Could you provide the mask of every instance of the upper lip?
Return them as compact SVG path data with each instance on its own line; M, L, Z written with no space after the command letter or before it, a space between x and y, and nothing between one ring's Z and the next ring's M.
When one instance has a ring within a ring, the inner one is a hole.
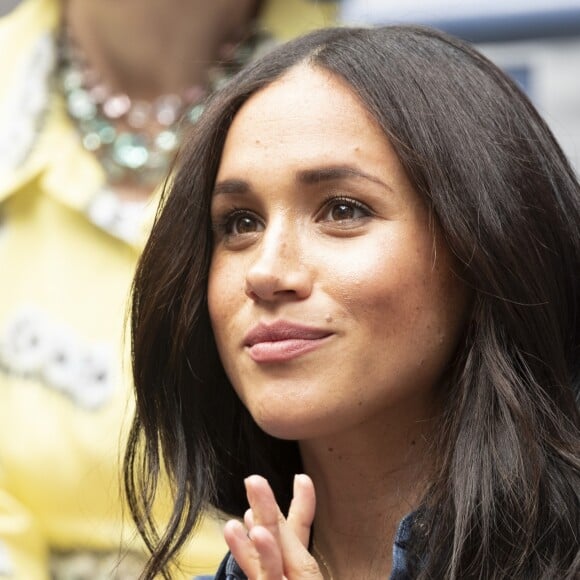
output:
M251 329L244 338L244 346L252 346L259 343L268 342L272 342L295 339L312 340L323 338L333 333L330 331L286 321L277 321L270 324L260 323Z

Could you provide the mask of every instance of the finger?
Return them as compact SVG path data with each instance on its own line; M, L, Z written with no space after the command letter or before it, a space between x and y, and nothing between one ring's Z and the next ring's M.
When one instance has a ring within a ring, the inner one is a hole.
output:
M311 528L315 513L316 499L314 486L310 477L304 474L299 474L294 477L293 496L287 518L287 523L290 528L298 538L304 547L308 547L310 538Z
M305 537L309 536L309 530L304 531L302 538L298 535L287 521L280 525L280 544L282 552L282 560L284 564L284 572L289 579L299 579L301 580L314 579L322 580L322 576L316 560L308 551L308 540L304 541Z
M249 534L244 527L238 520L229 520L224 527L224 537L233 556L248 578L253 579L260 578L260 580L281 580L283 576L283 564L280 546L269 530L261 526L254 526Z
M252 513L254 526L264 526L272 535L279 543L279 525L284 519L277 504L273 493L266 479L260 476L253 475L245 479L246 492Z
M313 483L307 476L299 477L295 487L297 500L294 514L296 526L302 530L300 538L288 524L279 509L267 480L259 476L250 476L245 481L246 488L253 524L250 535L258 556L258 565L261 572L260 579L280 580L285 573L287 578L296 578L301 580L322 578L316 561L309 553L307 549L310 525L313 518L315 500Z
M236 561L248 578L258 578L260 571L259 555L243 524L236 520L229 520L224 527L224 537L230 551Z
M250 535L251 540L258 555L258 563L260 570L260 580L282 580L284 577L284 566L281 549L279 542L274 536L268 528L256 524L252 529Z
M308 548L312 525L315 513L316 500L314 486L312 480L306 474L299 474L294 477L293 497L288 514L287 520L280 525L280 532L283 560L285 564L284 570L288 578L300 578L300 580L313 579L321 579L322 577L317 563L313 556L308 552Z
M251 508L247 510L246 511L244 515L244 523L248 531L249 531L255 526L253 512Z

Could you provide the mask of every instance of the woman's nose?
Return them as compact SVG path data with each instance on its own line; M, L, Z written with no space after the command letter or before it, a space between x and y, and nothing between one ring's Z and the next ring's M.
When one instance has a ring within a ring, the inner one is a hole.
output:
M254 300L261 301L296 300L303 300L311 294L312 288L312 279L310 269L304 264L303 256L297 234L279 231L270 235L266 233L246 274L246 294Z

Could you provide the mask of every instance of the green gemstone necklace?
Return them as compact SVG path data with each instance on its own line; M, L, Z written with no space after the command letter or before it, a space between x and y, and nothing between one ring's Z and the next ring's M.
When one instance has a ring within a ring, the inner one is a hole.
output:
M185 132L195 123L203 111L205 98L250 60L257 44L258 35L254 35L237 49L233 58L225 64L213 67L209 76L211 80L207 87L199 85L190 87L179 94L163 94L151 101L140 100L135 101L125 94L112 92L94 70L69 33L67 27L63 24L58 39L58 53L57 84L64 98L67 111L78 131L82 146L98 159L105 173L107 185L112 188L120 184L152 189L165 177Z

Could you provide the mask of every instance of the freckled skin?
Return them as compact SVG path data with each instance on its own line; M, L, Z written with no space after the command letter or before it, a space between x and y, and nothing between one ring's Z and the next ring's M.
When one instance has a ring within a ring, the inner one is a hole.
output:
M431 228L427 208L411 186L389 142L347 85L331 74L301 65L250 98L236 116L227 137L216 181L242 180L250 186L250 193L214 196L212 216L220 215L230 207L248 209L261 222L260 230L232 241L228 236L216 239L209 279L209 310L219 351L230 381L258 424L273 436L302 440L360 429L374 421L395 421L400 413L420 419L432 414L435 389L455 350L464 325L469 293L452 272L454 263L439 234ZM243 344L244 336L256 323L285 320L328 330L333 335L318 349L284 363L262 364L253 362ZM297 181L298 171L329 166L353 166L381 182L346 178L305 186ZM373 213L345 221L329 219L324 205L334 194L358 200Z

